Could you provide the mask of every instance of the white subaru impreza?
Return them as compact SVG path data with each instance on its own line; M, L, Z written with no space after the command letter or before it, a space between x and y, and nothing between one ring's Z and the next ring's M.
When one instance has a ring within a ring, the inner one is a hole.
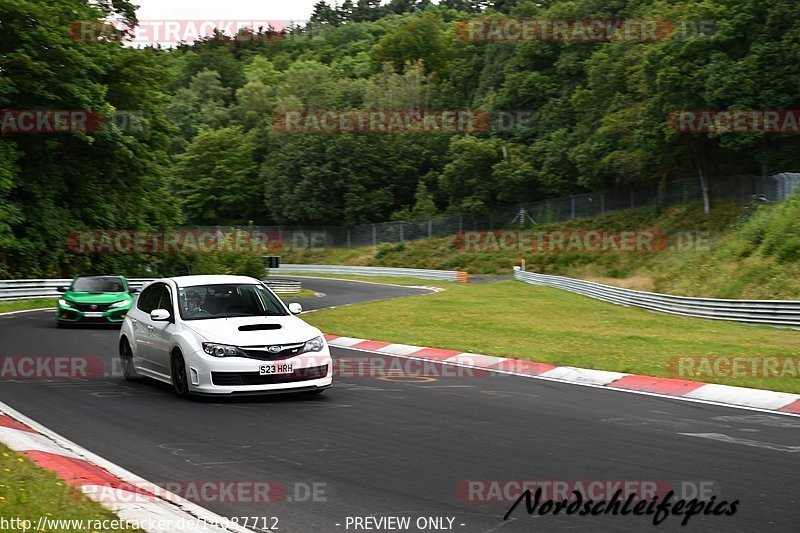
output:
M119 353L125 379L147 377L172 384L177 394L184 397L194 394L261 394L273 392L321 392L332 384L332 364L328 346L321 332L294 315L303 311L299 304L286 305L267 287L256 279L242 276L213 275L166 278L151 283L142 290L124 320L119 337Z

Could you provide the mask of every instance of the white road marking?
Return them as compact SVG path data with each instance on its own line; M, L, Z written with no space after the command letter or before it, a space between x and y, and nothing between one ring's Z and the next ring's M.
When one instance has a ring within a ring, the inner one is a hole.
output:
M795 453L800 452L800 446L795 446L776 444L729 436L721 433L678 433L681 435L703 438L724 442L779 451L790 453Z

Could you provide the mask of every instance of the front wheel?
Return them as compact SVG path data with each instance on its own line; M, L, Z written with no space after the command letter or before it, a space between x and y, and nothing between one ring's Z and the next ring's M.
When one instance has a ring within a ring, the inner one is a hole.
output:
M180 352L176 352L172 357L171 368L171 375L173 387L176 394L181 397L186 398L190 396L185 362Z

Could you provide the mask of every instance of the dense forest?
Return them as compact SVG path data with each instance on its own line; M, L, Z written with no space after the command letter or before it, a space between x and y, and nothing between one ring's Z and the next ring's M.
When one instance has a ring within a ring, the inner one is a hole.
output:
M136 268L139 257L96 258L70 255L64 243L70 231L89 229L153 229L183 225L306 224L351 225L446 212L478 213L497 206L619 185L693 177L772 173L800 169L800 145L797 134L705 132L685 133L670 127L668 117L677 110L800 109L800 4L795 0L443 0L437 4L424 0L347 0L337 5L319 2L307 23L284 28L262 28L233 35L221 34L173 47L135 46L100 30L96 39L75 38L75 21L115 20L136 26L135 7L128 0L3 0L0 4L0 110L89 110L106 118L102 128L53 134L0 133L0 277L62 275L93 267ZM488 126L464 132L285 132L276 118L288 110L472 110L488 116ZM652 40L474 39L464 37L470 20L500 21L510 19L639 19L667 21L675 31Z

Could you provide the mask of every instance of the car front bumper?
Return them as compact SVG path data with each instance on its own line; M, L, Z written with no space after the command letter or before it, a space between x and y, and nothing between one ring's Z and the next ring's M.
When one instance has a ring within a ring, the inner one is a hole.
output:
M329 387L332 383L332 360L327 345L322 351L275 361L266 361L241 357L232 357L218 358L209 356L203 352L197 352L190 357L186 358L187 372L191 392L199 394L221 395L303 391L317 390ZM276 374L261 375L261 365L286 364L291 365L293 371Z
M121 324L129 312L130 307L116 308L111 308L104 311L82 311L66 306L57 306L57 321L64 323Z

